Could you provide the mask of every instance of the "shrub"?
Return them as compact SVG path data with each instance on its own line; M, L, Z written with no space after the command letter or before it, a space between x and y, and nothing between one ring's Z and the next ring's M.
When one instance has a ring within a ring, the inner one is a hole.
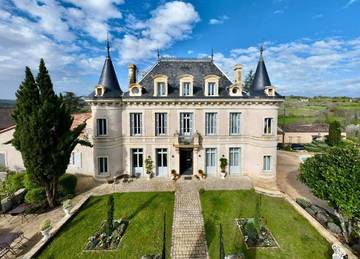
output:
M51 228L51 223L50 219L47 219L43 221L40 227L40 230L43 231L47 230Z
M339 144L341 141L341 125L339 121L335 120L329 123L329 133L327 138L327 142L330 146L334 146L339 145Z
M34 188L38 188L41 187L37 184L35 182L32 178L31 180L31 175L26 173L24 177L24 186L26 189L27 190L36 189Z
M7 195L11 196L12 195L18 190L24 187L24 179L25 173L12 173L7 176L4 185L4 191L5 191Z
M110 195L108 199L108 210L106 226L106 232L109 237L112 234L113 230L113 223L114 205L114 199L113 195Z
M226 168L227 164L228 166L228 162L227 157L226 159L224 155L221 155L223 156L219 159L220 161L220 167L222 172L225 172Z
M77 183L77 179L76 176L69 174L65 174L59 178L59 194L64 197L67 196L71 196L75 195L75 191Z
M39 188L35 188L28 190L25 196L25 202L36 206L40 206L46 203L46 196L44 188L37 187Z
M248 237L249 244L254 245L256 244L258 237L258 233L255 226L254 221L253 219L249 219L245 225L244 228L245 235L249 236Z
M68 199L66 200L62 203L63 207L63 209L70 209L71 207L71 201L72 200Z

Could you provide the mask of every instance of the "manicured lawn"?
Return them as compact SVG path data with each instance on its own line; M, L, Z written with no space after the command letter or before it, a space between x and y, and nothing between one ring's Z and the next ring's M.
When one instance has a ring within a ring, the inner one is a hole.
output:
M267 226L275 237L281 247L279 249L269 248L263 248L247 250L244 244L243 239L234 221L235 218L246 217L253 217L255 212L256 194L254 191L207 191L201 194L201 201L205 224L206 233L210 256L212 258L219 258L219 224L223 224L224 241L226 254L242 251L246 256L246 258L289 258L293 259L298 258L331 258L331 248L329 243L324 239L320 235L316 230L283 199L263 196L262 201L261 213Z
M114 219L123 218L129 219L130 223L118 251L110 252L83 252L83 249L89 237L94 234L99 227L101 222L106 219L107 209L107 200L108 196L92 197L84 206L81 210L61 231L39 256L41 258L139 258L143 255L148 254L160 254L162 249L163 212L166 212L167 232L167 254L170 255L171 234L171 230L173 214L174 193L114 193L115 206Z

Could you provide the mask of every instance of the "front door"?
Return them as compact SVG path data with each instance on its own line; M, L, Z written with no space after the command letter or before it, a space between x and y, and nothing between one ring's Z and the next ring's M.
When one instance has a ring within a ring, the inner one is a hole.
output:
M168 174L168 168L167 163L168 165L167 156L167 149L163 149L156 149L156 176L162 177L166 177Z
M193 173L193 150L191 149L181 149L180 152L180 174L183 175L192 175Z
M143 175L143 149L132 149L132 172L134 176L138 177Z

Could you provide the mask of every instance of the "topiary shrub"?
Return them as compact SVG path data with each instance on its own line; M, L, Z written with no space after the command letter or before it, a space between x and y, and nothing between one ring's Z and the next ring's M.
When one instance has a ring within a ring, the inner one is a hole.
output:
M65 197L67 197L75 195L76 186L77 184L77 180L76 176L69 174L65 174L59 178L59 192L60 196Z
M25 202L32 205L37 206L41 206L45 204L47 202L44 188L35 188L28 190L25 196Z
M25 190L29 190L41 187L39 185L35 183L35 181L31 179L31 175L26 173L24 177L24 182L23 180L24 186L27 189Z
M8 174L4 183L4 190L8 196L12 196L16 191L22 188L24 188L24 181L25 173L10 173L12 174Z

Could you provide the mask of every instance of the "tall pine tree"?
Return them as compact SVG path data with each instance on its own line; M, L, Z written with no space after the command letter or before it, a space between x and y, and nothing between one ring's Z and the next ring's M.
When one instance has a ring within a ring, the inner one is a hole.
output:
M71 153L77 144L92 146L89 142L82 140L78 138L87 124L83 123L71 131L71 127L73 120L69 109L64 103L63 97L55 94L51 80L43 59L40 60L39 73L35 82L33 77L29 68L26 68L26 73L25 78L16 94L17 98L16 107L13 116L16 126L14 136L11 142L21 153L27 173L30 174L31 179L44 188L46 193L48 204L51 209L56 205L56 197L59 177L64 174L68 165Z
M254 75L253 70L250 70L244 81L244 90L247 92L249 92L254 80Z

